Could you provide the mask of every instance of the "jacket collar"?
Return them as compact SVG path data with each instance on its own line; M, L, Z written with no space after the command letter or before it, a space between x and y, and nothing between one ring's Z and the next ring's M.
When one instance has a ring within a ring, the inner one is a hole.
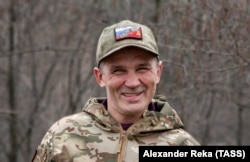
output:
M131 130L133 135L134 134L139 135L150 133L157 131L161 131L170 130L178 128L183 128L184 126L177 113L176 112L166 101L158 99L159 98L155 98L151 101L155 108L155 112L149 109L144 112L142 117L138 122L133 124L129 130ZM105 106L105 102L106 98L90 98L85 105L83 109L83 111L89 114L93 117L96 122L98 127L107 131L115 132L119 132L121 130L121 126L110 114L107 110Z

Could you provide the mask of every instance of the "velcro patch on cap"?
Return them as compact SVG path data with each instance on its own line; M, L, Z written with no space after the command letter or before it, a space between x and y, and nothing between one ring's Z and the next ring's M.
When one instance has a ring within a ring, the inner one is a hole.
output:
M125 27L119 27L114 29L115 31L114 30L115 34L115 38L117 41L120 40L129 38L132 39L142 39L142 32L141 27L127 26L123 26Z

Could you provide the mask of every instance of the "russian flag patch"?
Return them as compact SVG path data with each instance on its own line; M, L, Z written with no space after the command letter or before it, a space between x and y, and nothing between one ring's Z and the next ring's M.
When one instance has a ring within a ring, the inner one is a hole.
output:
M115 38L117 41L120 40L129 38L132 39L142 39L142 32L141 27L127 26L123 26L125 27L119 27L114 29L115 31L114 30L115 34Z

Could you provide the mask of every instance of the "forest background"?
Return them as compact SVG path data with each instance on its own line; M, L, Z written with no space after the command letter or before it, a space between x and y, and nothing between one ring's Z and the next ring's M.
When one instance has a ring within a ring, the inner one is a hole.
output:
M178 112L187 130L200 141L201 145L250 145L250 35L250 0L131 0L0 0L0 135L0 160L6 162L25 162L30 161L40 141L52 123L66 115L81 111L84 104L90 97L105 96L105 91L98 86L93 76L93 69L95 65L95 54L98 37L103 28L124 19L135 21L149 26L155 33L164 65L162 79L157 88L157 94L165 95L171 106Z

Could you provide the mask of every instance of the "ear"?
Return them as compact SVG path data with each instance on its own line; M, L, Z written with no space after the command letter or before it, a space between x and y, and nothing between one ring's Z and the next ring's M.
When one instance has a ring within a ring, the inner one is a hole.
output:
M98 67L94 67L93 71L97 82L100 86L100 87L104 87L105 85L102 79L103 76L102 72L101 71Z
M163 66L162 61L159 61L157 71L157 79L158 77L157 83L159 83L161 77Z

